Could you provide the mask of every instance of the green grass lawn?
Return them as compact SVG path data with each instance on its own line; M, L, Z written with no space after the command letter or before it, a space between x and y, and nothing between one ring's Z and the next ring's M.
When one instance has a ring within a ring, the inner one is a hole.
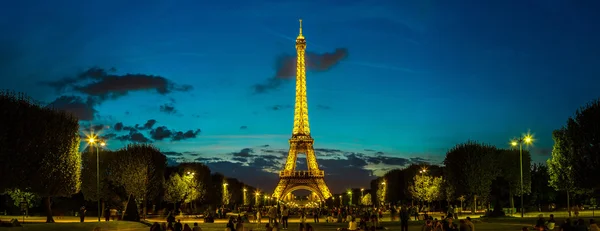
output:
M518 218L516 222L512 219L507 219L495 220L491 219L484 221L475 220L476 231L503 230L507 231L512 230L521 230L522 227L527 226L531 226L535 223L535 219L525 218L524 219ZM339 223L310 223L315 229L315 231L333 231L338 228L347 227L347 224ZM224 231L226 224L220 223L217 224L213 223L205 224L201 223L199 224L203 231ZM391 230L400 230L400 226L399 222L382 222L383 226ZM423 224L423 222L416 222L412 221L409 225L409 231L420 231ZM260 226L251 222L250 224L245 224L250 230L257 231L265 230L264 223L260 225ZM298 230L299 223L290 223L288 230L293 231ZM191 223L186 223L191 226Z
M148 226L144 224L135 222L126 222L120 221L118 222L103 222L99 223L91 222L81 223L77 222L71 223L55 223L51 224L41 223L30 223L26 224L22 227L8 228L0 228L0 231L15 231L19 230L30 231L91 231L96 227L100 227L104 231L114 230L131 231L145 231L150 230ZM493 218L487 219L483 218L474 220L477 231L484 231L501 230L505 231L514 230L519 230L525 226L531 227L535 224L536 218ZM316 231L332 231L338 228L347 227L347 224L337 223L322 223L317 224L311 223ZM221 223L216 223L209 224L199 223L203 231L225 231L225 224ZM390 230L400 230L399 222L382 222L382 224ZM423 221L418 222L412 221L409 226L409 230L414 231L420 231ZM260 225L252 223L245 225L251 230L257 231L264 230L264 223ZM290 223L289 230L293 231L298 229L298 223ZM557 225L563 222L563 219L558 218ZM590 218L585 218L587 224ZM187 224L192 225L192 223Z
M80 222L74 223L32 223L24 224L23 227L11 227L13 228L0 227L0 231L64 231L92 231L96 227L100 227L102 231L120 230L125 231L145 231L150 230L148 226L144 224L136 222L130 222L120 221L118 222L106 222L98 223L94 222L78 223Z

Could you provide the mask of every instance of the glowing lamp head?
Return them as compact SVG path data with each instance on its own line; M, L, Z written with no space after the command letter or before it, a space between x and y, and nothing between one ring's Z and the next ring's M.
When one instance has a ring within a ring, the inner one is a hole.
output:
M517 146L518 144L518 142L516 141L512 141L511 144L513 146Z
M105 142L101 142L100 145L101 146L103 147L107 145L106 144Z
M533 137L530 135L526 135L523 139L523 141L527 144L531 144L533 141Z
M96 142L95 136L94 138L93 136L88 138L88 143L93 144Z
M223 183L223 186L227 186L229 184L227 183Z

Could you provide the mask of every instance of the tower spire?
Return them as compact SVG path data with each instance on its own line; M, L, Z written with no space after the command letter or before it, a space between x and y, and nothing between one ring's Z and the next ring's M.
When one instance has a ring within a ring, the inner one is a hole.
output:
M302 32L303 32L302 23L302 19L299 19L299 26L300 24L299 30L299 34L297 38L298 39L304 39Z

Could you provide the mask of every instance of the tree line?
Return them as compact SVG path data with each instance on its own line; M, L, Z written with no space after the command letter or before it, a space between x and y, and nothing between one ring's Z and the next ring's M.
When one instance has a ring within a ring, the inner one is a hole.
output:
M531 163L531 155L528 150L523 150L523 189L521 191L520 154L518 149L504 149L474 141L469 141L455 146L447 152L442 166L423 164L414 164L406 168L392 170L371 182L371 191L378 196L372 196L373 204L383 204L388 203L399 204L421 202L428 203L439 202L437 208L453 205L464 204L474 211L477 204L485 208L489 206L496 212L504 208L515 208L514 197L524 194L526 210L537 210L555 204L566 207L570 215L573 198L578 205L584 204L594 206L600 194L600 176L597 169L600 163L600 100L595 100L576 111L574 115L568 119L566 125L553 132L554 145L550 156L546 163Z
M52 210L53 199L59 197L71 197L80 192L87 201L102 201L102 207L114 206L137 212L139 206L146 213L148 206L154 207L169 204L197 209L212 202L214 206L223 204L227 205L244 204L244 193L253 193L256 189L235 179L227 178L218 173L212 173L208 167L199 163L183 163L173 167L168 167L166 157L154 146L143 144L134 144L115 151L105 150L88 147L80 153L80 143L86 142L79 133L79 122L72 115L35 102L23 94L4 91L0 91L0 115L4 118L0 122L0 176L4 176L0 184L0 194L6 194L18 205L22 202L28 202L29 207L33 207L40 198L43 202L48 222L54 222ZM96 174L96 164L99 164L100 176ZM227 190L222 189L226 183Z

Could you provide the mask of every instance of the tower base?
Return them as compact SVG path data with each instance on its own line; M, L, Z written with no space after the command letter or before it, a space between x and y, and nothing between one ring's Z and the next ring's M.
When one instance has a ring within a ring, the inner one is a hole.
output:
M310 191L314 193L323 201L330 198L332 195L328 187L325 182L323 177L306 176L302 174L291 174L294 176L289 176L281 177L275 190L272 197L277 199L278 201L283 199L287 195L292 192L298 190L306 190Z

